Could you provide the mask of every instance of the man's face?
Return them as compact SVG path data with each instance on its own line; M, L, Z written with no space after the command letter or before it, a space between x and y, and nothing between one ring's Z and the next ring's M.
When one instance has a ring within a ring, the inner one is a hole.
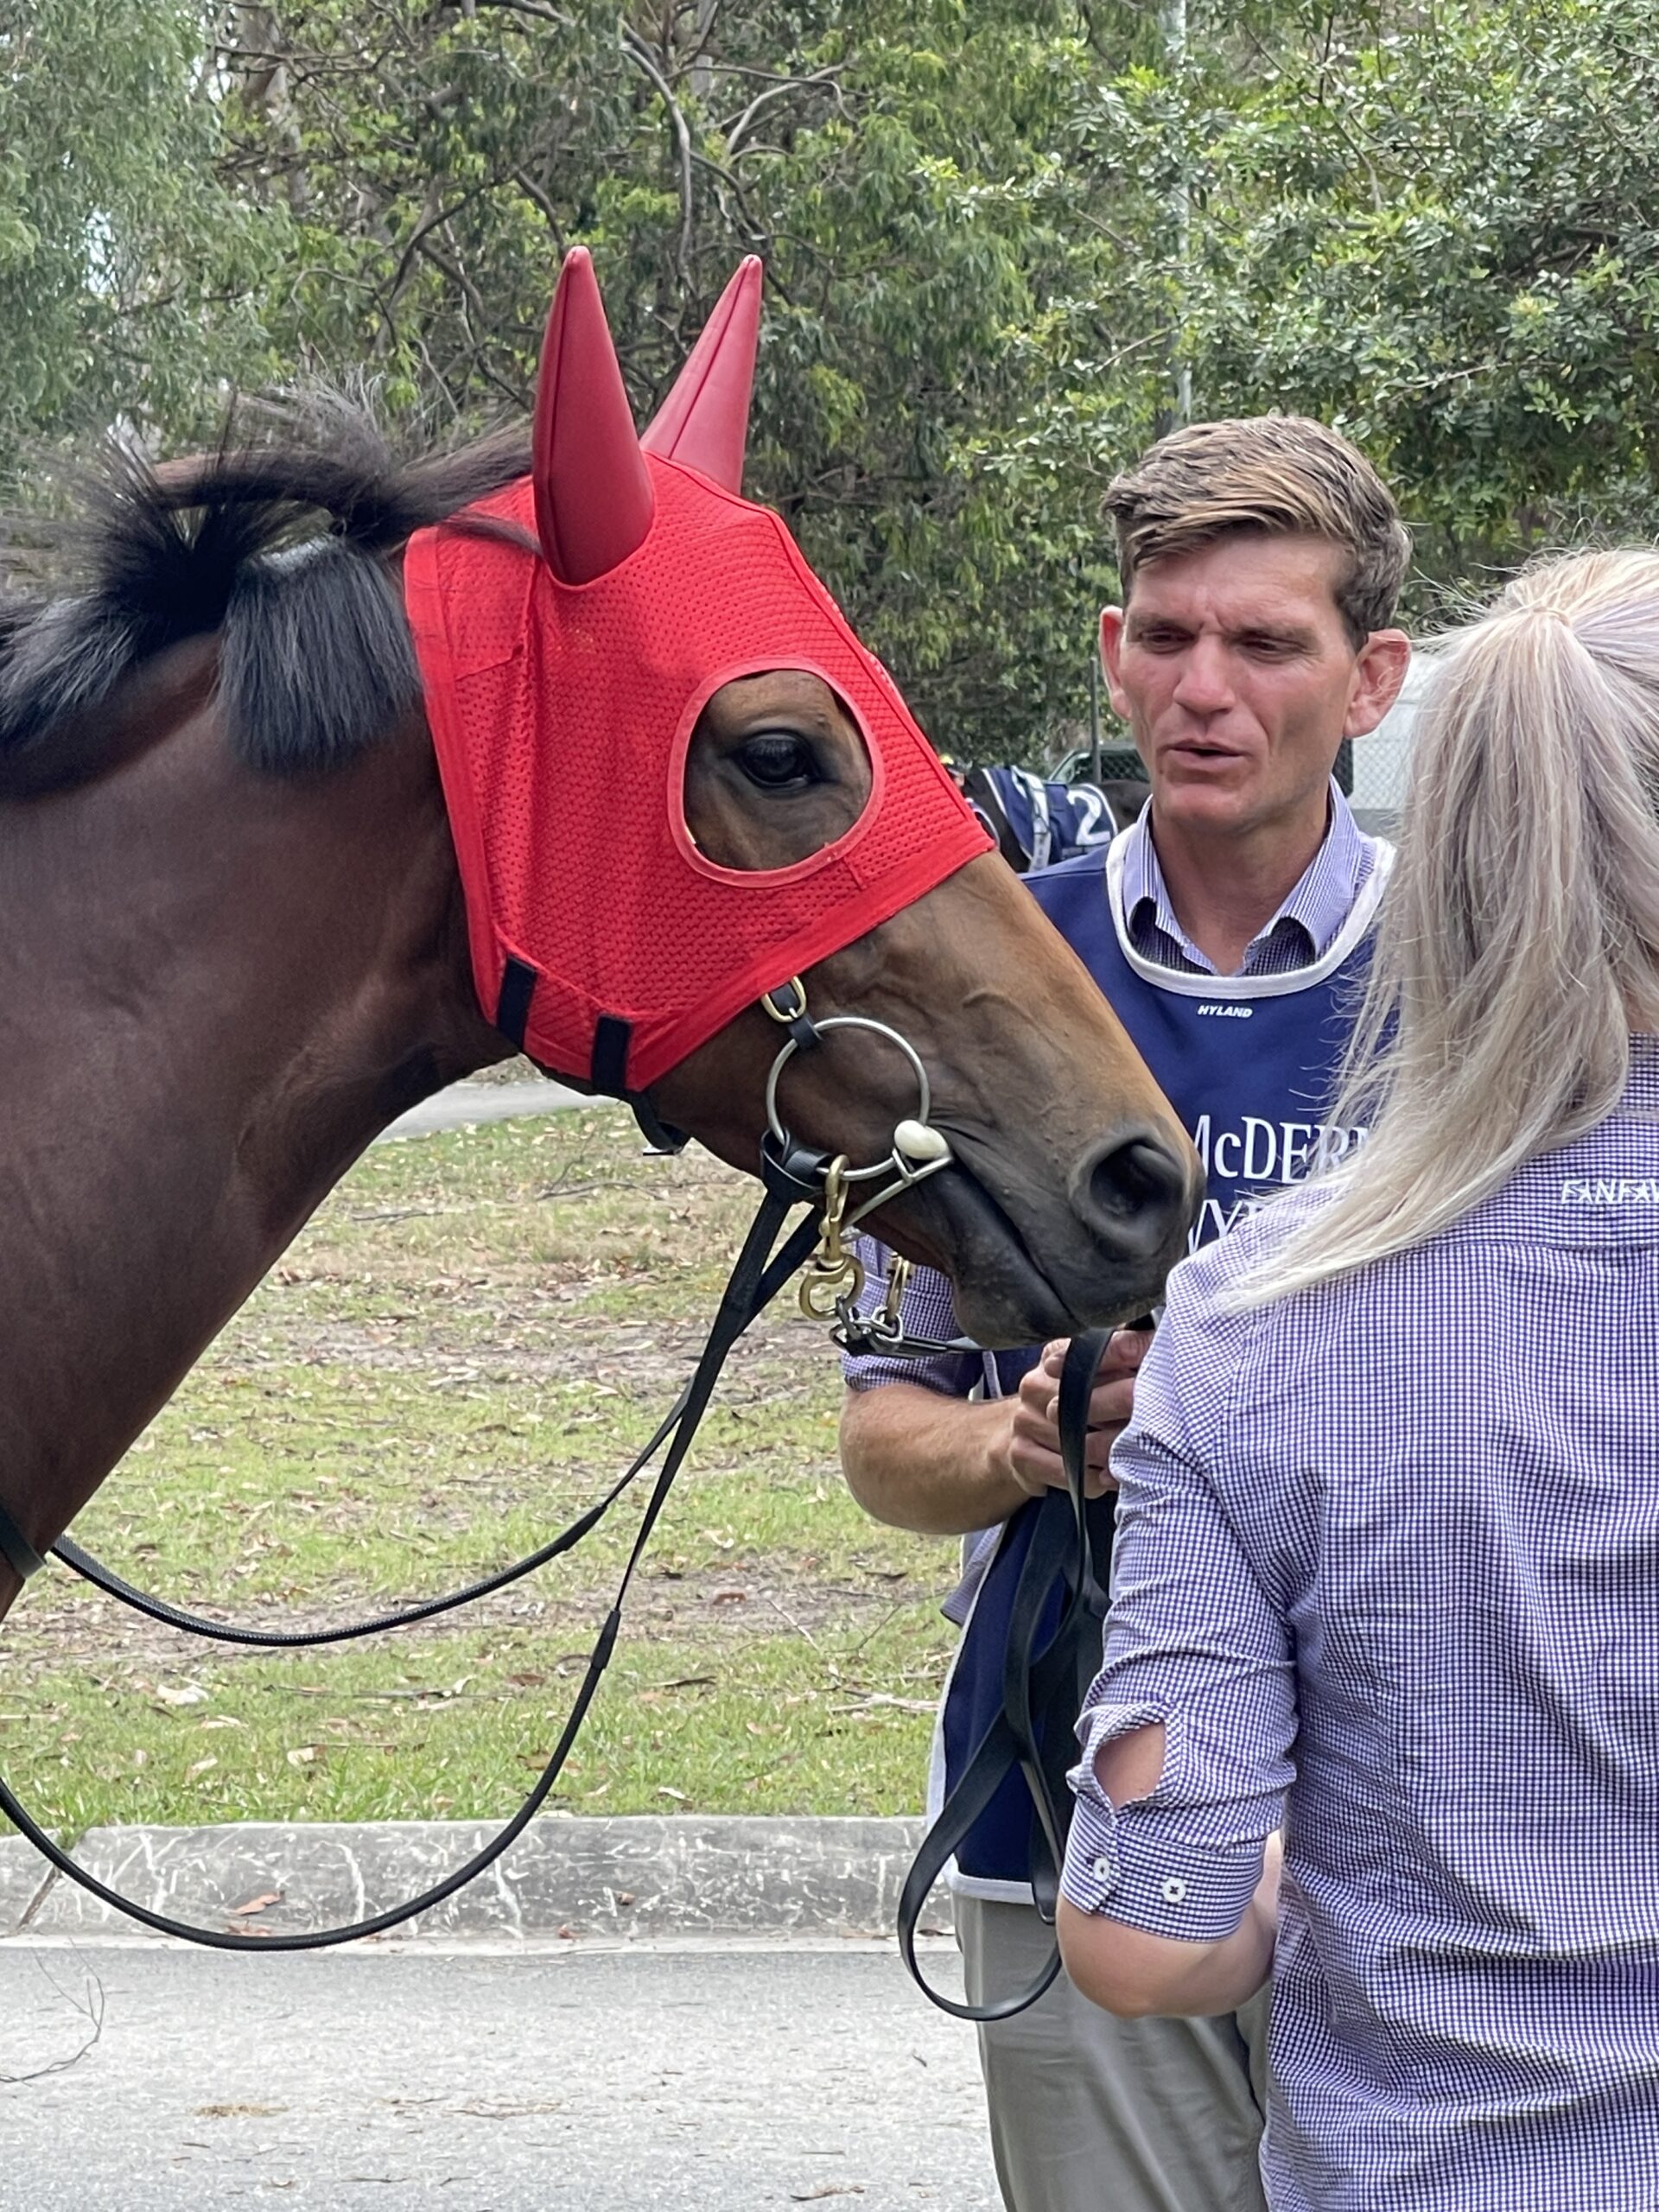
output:
M1319 813L1339 744L1374 728L1396 696L1410 654L1402 632L1379 631L1357 652L1332 595L1344 557L1340 549L1319 538L1241 533L1138 569L1127 610L1107 609L1101 620L1101 645L1113 706L1128 721L1152 783L1156 823L1228 836Z

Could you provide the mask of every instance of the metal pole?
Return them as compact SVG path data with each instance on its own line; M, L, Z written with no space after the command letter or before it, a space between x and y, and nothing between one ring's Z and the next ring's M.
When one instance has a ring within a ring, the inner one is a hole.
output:
M1181 295L1179 310L1184 315L1191 249L1191 191L1187 168L1187 147L1184 117L1178 172L1172 198L1172 211ZM1187 48L1187 0L1162 0L1160 15L1166 65L1179 83L1185 79ZM1193 399L1192 372L1179 346L1172 349L1175 413L1178 423L1183 425L1192 419Z

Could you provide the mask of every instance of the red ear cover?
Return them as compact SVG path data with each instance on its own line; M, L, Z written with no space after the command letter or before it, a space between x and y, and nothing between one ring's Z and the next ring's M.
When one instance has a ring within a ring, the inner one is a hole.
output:
M741 493L748 418L758 343L763 276L761 261L753 255L743 261L724 290L671 392L640 441L645 451L690 466L734 494Z
M465 517L414 533L404 553L404 593L463 889L477 999L487 1019L510 1022L507 1032L541 1065L577 1077L644 1090L772 987L880 925L990 845L880 667L861 645L777 518L737 493L760 291L760 264L747 262L730 283L642 449L586 252L566 260L550 321L536 419L533 470L467 511L508 531L467 528ZM874 761L870 804L846 835L791 867L748 872L713 867L683 834L682 757L702 704L722 683L768 668L811 671L840 697L863 732ZM629 1036L620 1077L610 1041L620 1021ZM523 544L532 525L544 558Z
M587 584L619 566L642 543L652 524L653 494L588 252L580 246L569 252L563 264L544 340L535 410L531 470L537 530L544 556L555 577L567 585Z

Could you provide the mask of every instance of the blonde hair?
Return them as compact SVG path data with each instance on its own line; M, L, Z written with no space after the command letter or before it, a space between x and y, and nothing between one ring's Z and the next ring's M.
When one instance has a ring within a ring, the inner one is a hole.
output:
M1351 643L1358 652L1371 632L1390 623L1409 557L1411 543L1390 495L1363 454L1337 433L1309 417L1269 415L1191 424L1159 441L1132 469L1113 479L1102 508L1116 526L1119 574L1127 605L1137 569L1152 563L1197 550L1229 534L1252 531L1277 536L1312 536L1338 546L1345 563L1333 594Z
M1587 552L1535 565L1516 579L1488 613L1448 639L1417 728L1397 860L1382 912L1375 962L1332 1122L1372 1128L1358 1157L1331 1173L1325 1201L1239 1284L1242 1301L1254 1306L1416 1247L1466 1215L1529 1160L1566 1144L1606 1117L1629 1080L1630 1032L1659 1029L1659 551Z

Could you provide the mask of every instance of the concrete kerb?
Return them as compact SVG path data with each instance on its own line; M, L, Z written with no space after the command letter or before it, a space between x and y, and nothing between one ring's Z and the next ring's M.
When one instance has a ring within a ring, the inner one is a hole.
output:
M596 1937L811 1939L891 1935L899 1891L925 1825L916 1819L647 1816L598 1818L553 1815L539 1818L500 1862L455 1896L397 1933L452 1941ZM421 1891L476 1851L495 1830L488 1822L414 1821L366 1824L238 1823L207 1828L117 1827L90 1830L77 1841L74 1855L92 1873L150 1909L214 1929L231 1927L279 1933L363 1919ZM0 1838L0 1936L105 1940L140 1932L132 1923L51 1869L21 1837ZM948 1913L942 1892L927 1917L941 1929Z

